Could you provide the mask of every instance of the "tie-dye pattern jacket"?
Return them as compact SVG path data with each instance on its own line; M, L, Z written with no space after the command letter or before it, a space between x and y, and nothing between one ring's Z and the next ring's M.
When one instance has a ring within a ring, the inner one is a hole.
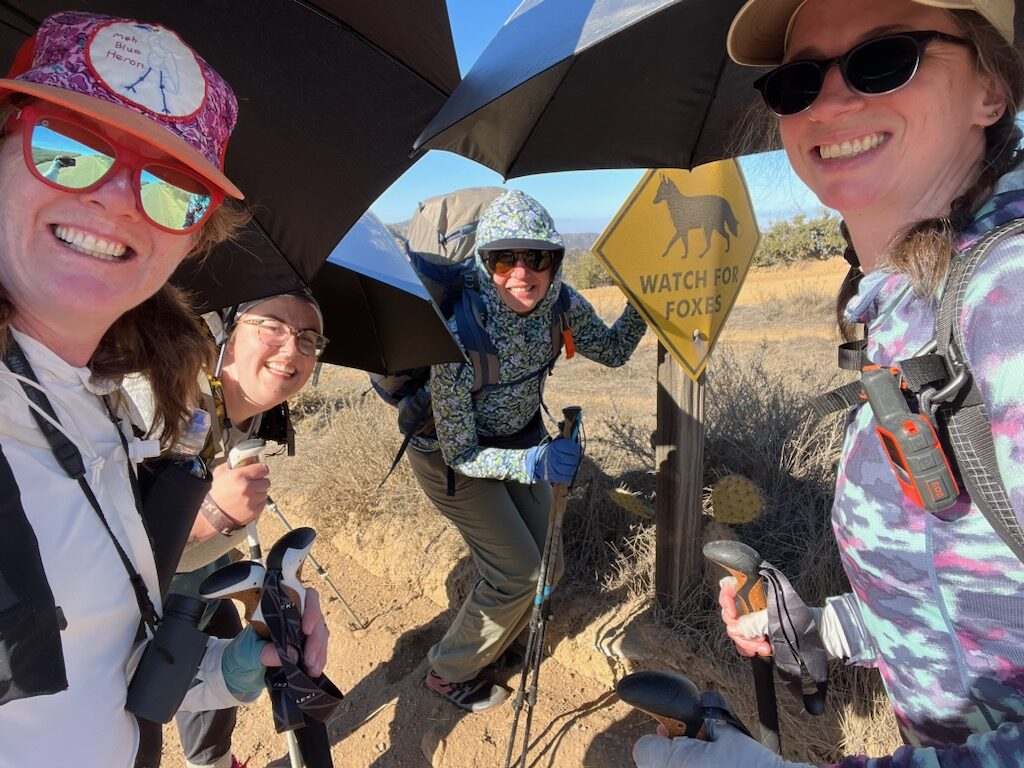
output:
M1024 766L1024 566L996 534L965 492L951 509L935 515L920 509L902 494L875 430L870 408L861 406L850 417L840 465L832 521L852 593L833 600L854 651L850 662L879 669L906 745L887 758L847 758L841 766L873 768L986 768ZM992 423L999 471L1018 517L1024 517L1024 236L1005 240L989 254L968 286L961 323L965 352ZM912 355L932 338L936 303L915 296L902 275L876 272L865 277L847 308L848 318L869 325L869 358L884 366ZM961 248L1010 218L1024 216L1024 171L1004 176L995 195L961 239Z
M470 365L452 363L432 367L431 386L438 444L447 464L461 474L472 477L532 483L526 462L526 450L481 447L478 437L508 436L524 428L539 410L547 374L516 385L496 389L476 399L472 397L473 371ZM513 381L545 365L551 357L551 308L562 286L561 271L557 272L545 297L528 316L518 316L504 304L478 256L476 266L487 317L486 328L496 347L499 361L499 382ZM607 366L616 367L626 363L647 329L642 318L630 304L611 327L606 326L590 304L572 286L567 286L571 299L569 314L576 352ZM457 338L457 329L453 320L449 326Z

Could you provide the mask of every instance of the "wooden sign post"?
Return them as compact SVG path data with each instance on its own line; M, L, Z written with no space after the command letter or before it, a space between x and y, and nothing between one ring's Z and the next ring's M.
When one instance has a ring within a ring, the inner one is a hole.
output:
M657 371L657 426L655 445L657 475L656 490L656 560L655 587L659 602L666 608L671 608L685 592L690 579L699 566L701 539L700 525L701 521L704 429L704 373L695 381L684 374L680 365L659 341ZM697 514L680 513L686 510L696 510Z
M760 237L744 178L735 159L703 165L691 171L673 169L648 171L591 250L659 337L656 451L657 479L656 510L657 533L655 582L658 599L666 608L675 605L701 571L700 559L704 424L704 372L709 356L742 285Z

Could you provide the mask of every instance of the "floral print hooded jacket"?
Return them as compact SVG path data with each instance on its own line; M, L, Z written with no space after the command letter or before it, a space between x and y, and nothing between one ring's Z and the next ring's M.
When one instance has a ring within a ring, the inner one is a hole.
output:
M473 399L473 367L460 362L433 366L430 379L438 445L447 464L458 473L471 477L532 483L524 449L482 447L480 438L509 436L525 428L541 407L547 373L507 387L499 387ZM503 303L479 254L474 261L485 310L485 330L494 342L499 362L499 383L512 382L544 367L551 359L551 310L562 286L561 266L555 274L547 294L528 315L519 316ZM577 291L567 286L571 301L568 316L577 353L608 366L622 366L636 348L646 329L643 319L629 304L613 326L607 327L587 301ZM547 211L529 196L515 189L496 198L482 214L477 232L477 247L501 240L535 240L561 246L562 242ZM458 338L454 320L448 325ZM418 442L419 449L431 447Z

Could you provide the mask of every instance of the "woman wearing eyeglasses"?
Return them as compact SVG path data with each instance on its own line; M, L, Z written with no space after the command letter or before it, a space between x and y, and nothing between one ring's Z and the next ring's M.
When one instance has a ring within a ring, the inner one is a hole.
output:
M128 690L144 656L159 667L167 658L149 640L168 624L156 554L163 542L150 538L136 473L139 464L175 442L197 397L196 378L211 353L197 317L167 280L177 265L229 236L245 218L221 201L243 196L221 170L237 111L231 87L172 31L161 26L71 11L48 17L21 50L7 78L0 80L0 377L0 490L5 508L0 517L0 766L69 765L104 768L132 766L140 731L128 707ZM195 678L186 667L184 707L206 711L254 699L263 686L264 663L280 663L273 649L247 639L243 642L210 640ZM143 371L152 381L156 414L164 426L158 440L143 440L119 381L126 373ZM166 691L146 677L136 686L143 698ZM319 629L309 639L316 648L327 641ZM309 618L323 624L314 599Z
M563 283L560 270L565 247L548 212L535 200L516 189L497 197L482 214L477 230L476 281L483 305L482 330L497 348L498 384L476 392L473 365L453 364L433 366L430 380L437 440L414 439L408 458L421 486L438 510L457 526L472 554L481 576L443 638L430 649L427 687L466 711L481 712L499 705L509 693L485 679L479 673L500 658L512 664L517 649L510 647L527 625L538 577L552 497L550 484L571 482L581 457L578 444L562 438L548 442L541 411L544 384L554 362L552 327L561 293L567 298L566 327L553 329L582 355L608 366L624 365L643 336L646 324L630 305L610 329L582 296ZM563 569L559 558L554 580ZM456 321L449 326L458 334Z
M212 471L212 487L201 504L169 592L198 597L198 586L214 571L238 558L237 549L245 544L247 526L256 522L267 503L271 484L268 466L261 461L231 469L227 463L228 452L243 441L265 434L263 416L297 394L308 381L328 340L322 335L322 315L316 299L307 291L277 295L239 305L226 313L226 330L217 314L206 316L223 350L219 375L200 374L201 407L213 416L207 464ZM229 768L240 764L232 754L232 737L237 715L236 708L223 708L209 712L182 711L176 717L182 748L189 768ZM203 630L216 638L234 638L243 629L238 613L231 600L220 600L208 606ZM163 737L159 726L145 727L135 768L152 768L159 765ZM152 422L152 393L145 377L132 377L124 385L149 426ZM325 657L310 660L314 676L322 670ZM284 443L285 435L275 436Z
M777 115L782 141L793 168L824 204L843 214L853 269L839 296L840 323L849 340L857 323L867 332L866 362L889 368L915 356L936 336L936 309L950 266L993 229L1024 215L1024 176L1018 148L1022 133L1014 123L1024 96L1024 68L1013 46L1014 0L860 0L749 0L734 20L728 39L730 56L741 64L774 66L758 83L767 106ZM1024 762L1024 566L965 489L950 508L933 512L903 490L877 431L871 404L855 407L849 418L831 518L852 592L829 599L817 623L829 654L881 672L905 746L887 758L846 757L838 765L884 767L1017 766ZM1024 238L1012 234L997 241L968 284L957 318L963 353L988 418L995 451L987 460L1009 496L1009 518L1024 521L1024 354L1020 297L1024 291ZM773 768L792 765L726 725L711 742L643 736L633 754L640 768L746 766ZM724 584L720 598L729 635L743 655L770 654L763 613L737 619L732 585ZM907 405L925 410L913 397Z

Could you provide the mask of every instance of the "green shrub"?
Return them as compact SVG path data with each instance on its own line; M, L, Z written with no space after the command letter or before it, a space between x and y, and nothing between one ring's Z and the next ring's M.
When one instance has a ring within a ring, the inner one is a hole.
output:
M576 289L587 289L613 285L614 283L610 276L589 250L575 248L571 248L566 251L563 267L563 278Z
M845 248L845 242L839 231L840 218L836 215L828 212L824 212L818 216L808 220L801 214L791 219L776 222L764 232L753 261L755 266L772 266L792 263L803 260L825 260L842 255Z

